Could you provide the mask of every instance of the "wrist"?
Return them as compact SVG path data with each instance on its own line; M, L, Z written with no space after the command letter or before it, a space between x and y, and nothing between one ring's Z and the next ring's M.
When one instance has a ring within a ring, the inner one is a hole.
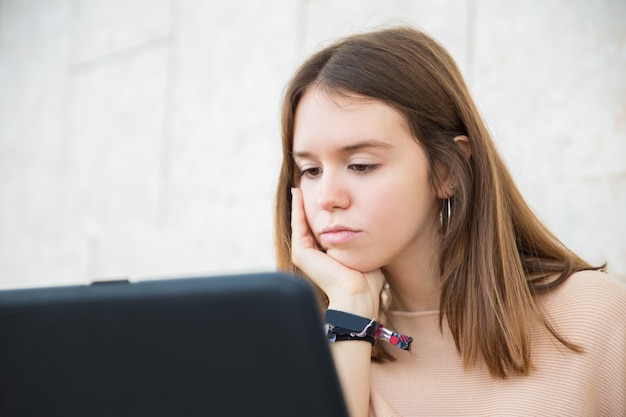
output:
M375 303L371 300L365 299L350 298L352 299L330 299L328 309L342 311L360 316L371 318L377 318L379 311L379 303L377 299Z
M337 310L327 310L325 317L326 324L325 329L327 337L330 342L343 341L368 341L373 347L378 339L382 339L391 344L404 350L411 350L412 337L395 332L385 328L382 324L372 319Z

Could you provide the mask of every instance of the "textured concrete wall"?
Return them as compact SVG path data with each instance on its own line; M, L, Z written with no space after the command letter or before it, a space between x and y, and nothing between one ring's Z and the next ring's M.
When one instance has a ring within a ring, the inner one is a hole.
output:
M457 59L485 118L525 195L540 216L567 244L595 263L607 260L615 275L626 277L626 27L626 2L619 1L562 0L511 2L492 0L389 0L263 0L205 1L195 0L0 0L0 288L70 283L105 277L126 276L137 278L274 269L272 205L279 160L278 110L281 92L292 71L305 56L335 36L372 28L392 21L418 25L439 39Z

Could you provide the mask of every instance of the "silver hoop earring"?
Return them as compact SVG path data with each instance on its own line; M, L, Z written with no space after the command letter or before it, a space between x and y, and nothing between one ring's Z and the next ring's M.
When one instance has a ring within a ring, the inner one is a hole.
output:
M447 198L441 201L443 205L442 209L439 214L440 225L442 234L445 235L448 231L450 226L451 214L451 198ZM445 220L444 217L444 211L445 213Z

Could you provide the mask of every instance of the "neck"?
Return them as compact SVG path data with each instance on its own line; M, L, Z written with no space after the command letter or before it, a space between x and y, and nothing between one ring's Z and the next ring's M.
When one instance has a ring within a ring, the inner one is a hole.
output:
M440 296L441 292L440 285L439 262L438 251L432 249L414 251L411 255L386 266L384 271L389 287L390 303L388 307L392 310L413 312L438 310L440 306ZM439 245L429 245L429 248L435 248Z

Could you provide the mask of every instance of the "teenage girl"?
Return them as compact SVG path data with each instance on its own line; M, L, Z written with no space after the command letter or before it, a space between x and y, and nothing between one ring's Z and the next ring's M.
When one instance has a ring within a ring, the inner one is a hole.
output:
M327 310L327 335L351 416L491 415L626 416L626 287L598 267L588 264L554 237L529 209L498 153L454 61L441 45L425 34L410 28L393 28L347 37L311 56L296 72L287 88L282 109L283 160L276 205L276 242L278 267L304 276L317 286L323 308Z

